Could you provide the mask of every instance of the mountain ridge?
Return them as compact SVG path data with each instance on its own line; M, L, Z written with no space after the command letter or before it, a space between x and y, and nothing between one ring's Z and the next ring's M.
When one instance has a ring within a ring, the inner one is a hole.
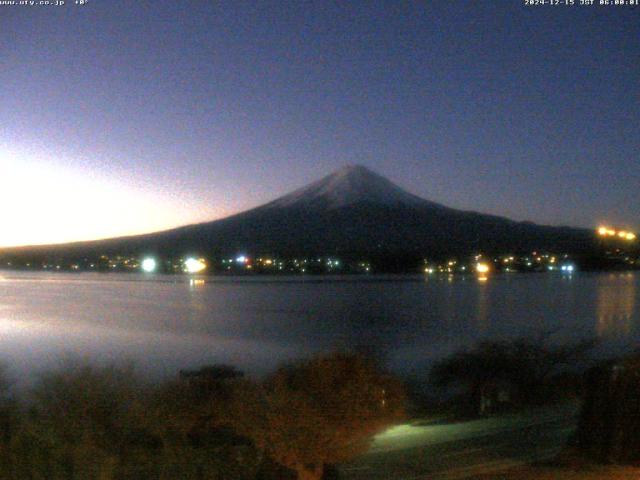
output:
M188 253L227 254L242 252L257 254L265 252L287 255L312 254L377 255L452 253L479 251L524 251L534 249L554 249L558 251L583 251L592 246L592 233L585 229L539 225L529 222L518 222L502 217L454 209L409 193L386 178L360 165L349 165L305 186L265 204L221 219L148 234L52 246L22 247L23 251L51 252L55 251L151 253L166 255L179 255Z

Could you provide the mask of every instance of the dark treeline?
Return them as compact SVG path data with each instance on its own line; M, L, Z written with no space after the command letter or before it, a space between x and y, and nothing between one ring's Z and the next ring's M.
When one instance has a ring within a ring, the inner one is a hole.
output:
M197 253L191 256L204 259L207 269L200 273L207 275L254 275L258 274L277 275L289 275L293 273L305 273L309 275L386 273L393 274L413 274L424 273L426 259L431 264L445 263L453 258L472 267L475 263L468 253L458 256L436 252L420 253L381 252L376 254L363 255L345 254L326 254L315 256L286 257L273 254L249 255L250 270L244 265L234 264L226 260L236 255L216 256ZM110 256L93 254L84 256L70 254L40 253L0 253L0 269L35 271L39 270L54 271L142 272L141 261L147 257L136 254L121 254ZM597 251L572 255L553 254L558 257L567 257L580 271L612 271L635 270L640 269L640 252L635 250L615 252L605 252ZM187 257L157 256L150 255L158 262L156 273L184 273L184 259ZM531 253L508 252L516 256L517 262L508 265L512 271L525 272L536 272L544 270L540 265L527 266L524 259L530 257ZM505 252L489 253L481 255L488 259L504 257ZM275 259L268 265L256 260L263 258ZM502 267L501 262L496 262L496 271ZM327 264L331 260L340 262L333 264ZM283 268L279 268L275 262L281 263Z

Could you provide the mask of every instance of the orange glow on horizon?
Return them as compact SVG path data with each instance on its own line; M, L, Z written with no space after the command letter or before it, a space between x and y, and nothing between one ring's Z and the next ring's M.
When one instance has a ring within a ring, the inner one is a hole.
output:
M171 197L152 193L153 185L148 191L133 188L111 179L101 178L89 173L57 166L52 162L35 161L28 155L4 152L0 159L0 178L4 179L0 193L0 248L5 247L62 243L107 238L151 232L206 220L199 205L188 206Z

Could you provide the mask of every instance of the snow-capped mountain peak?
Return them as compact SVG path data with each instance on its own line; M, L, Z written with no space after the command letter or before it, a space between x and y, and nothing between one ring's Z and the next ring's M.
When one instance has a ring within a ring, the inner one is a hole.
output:
M369 203L388 206L413 206L426 205L431 203L402 189L387 179L360 165L348 165L325 177L278 199L266 205L271 208L303 207L313 205L321 205L327 208L338 208L359 203Z

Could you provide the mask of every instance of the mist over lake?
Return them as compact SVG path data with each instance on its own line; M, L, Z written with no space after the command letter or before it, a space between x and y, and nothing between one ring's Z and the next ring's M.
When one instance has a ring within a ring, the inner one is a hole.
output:
M239 277L202 277L120 274L21 273L4 271L0 276L0 356L17 376L55 366L66 354L101 361L133 360L143 372L155 378L175 374L178 370L213 363L230 363L253 374L267 373L283 361L325 351L356 349L383 355L391 369L403 375L422 375L433 361L481 339L492 339L553 332L556 340L596 336L603 340L599 354L619 354L634 348L640 339L640 277L639 273L519 274L494 275L484 282L470 276Z

